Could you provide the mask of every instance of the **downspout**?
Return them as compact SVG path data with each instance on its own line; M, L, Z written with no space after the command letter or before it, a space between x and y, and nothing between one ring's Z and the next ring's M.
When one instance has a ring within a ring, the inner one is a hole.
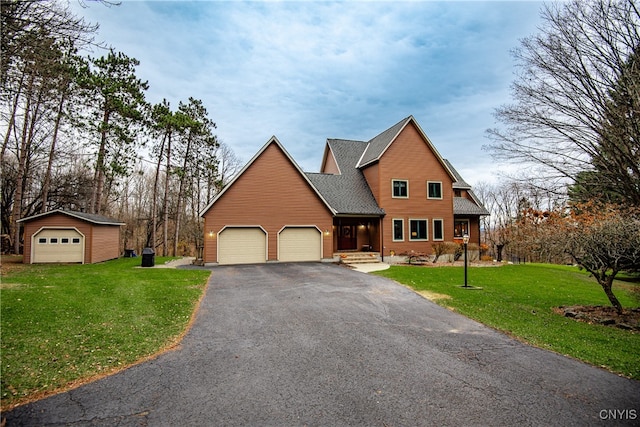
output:
M384 262L384 241L383 222L383 216L380 216L380 232L381 252L381 261Z

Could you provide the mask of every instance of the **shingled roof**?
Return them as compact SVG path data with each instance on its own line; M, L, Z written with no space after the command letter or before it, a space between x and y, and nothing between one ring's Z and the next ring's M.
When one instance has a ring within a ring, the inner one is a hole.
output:
M454 197L453 203L454 205L454 215L479 215L481 216L490 215L489 211L485 208L471 189L472 187L467 183L464 180L458 172L447 159L443 159L447 166L456 178L453 184L453 189L462 189L467 190L467 194L471 197L471 200L461 197Z
M464 181L464 180L458 172L453 166L447 159L443 159L447 166L453 174L455 178L455 180L453 184L453 188L460 189L470 189L473 187Z
M336 161L341 174L306 173L308 178L338 215L385 215L384 210L379 207L369 187L362 171L355 166L367 146L367 142L337 139L328 139L327 143Z
M60 209L55 210L43 213L20 219L16 222L23 222L59 213L92 223L102 225L127 225L120 221L114 219L108 218L104 216L95 214L91 214L83 212L66 210Z
M378 160L387 148L400 132L413 117L409 116L390 128L384 131L369 141L365 152L357 164L361 167Z
M491 214L481 204L477 204L473 202L473 201L463 197L454 197L453 201L454 209L454 215L478 215L482 216L489 215ZM476 197L473 194L472 197Z

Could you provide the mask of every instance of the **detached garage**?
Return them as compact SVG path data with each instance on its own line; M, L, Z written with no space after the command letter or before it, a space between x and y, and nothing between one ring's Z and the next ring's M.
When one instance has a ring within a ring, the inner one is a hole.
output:
M56 210L22 219L17 222L24 224L24 263L95 263L120 257L120 226L126 224L103 216L74 211Z

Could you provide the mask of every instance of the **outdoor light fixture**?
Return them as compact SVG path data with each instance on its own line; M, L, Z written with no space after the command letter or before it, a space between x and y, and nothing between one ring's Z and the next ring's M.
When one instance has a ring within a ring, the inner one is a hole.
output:
M214 237L214 233L213 231L209 231L209 233L208 233L210 238L213 238Z
M462 287L468 288L467 274L468 258L468 252L467 250L469 241L469 237L468 233L463 235L464 255L464 286Z
M326 229L324 233L326 236L329 236L330 233L328 229Z

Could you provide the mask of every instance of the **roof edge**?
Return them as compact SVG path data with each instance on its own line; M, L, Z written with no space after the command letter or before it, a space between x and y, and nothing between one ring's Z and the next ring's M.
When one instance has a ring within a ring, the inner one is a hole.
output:
M199 216L202 217L209 211L216 201L220 199L246 171L264 152L271 144L275 144L284 154L298 172L330 211L331 213L335 215L335 211L324 198L295 161L274 134L263 146L245 165L233 178L213 199L203 210L199 212Z
M126 225L126 223L117 220L111 219L104 217L104 221L96 218L88 218L80 214L83 212L69 211L62 209L56 209L56 210L45 212L20 219L15 222L19 222L17 223L28 221L35 219L40 218L58 213L73 217L81 220L96 224L105 225Z

